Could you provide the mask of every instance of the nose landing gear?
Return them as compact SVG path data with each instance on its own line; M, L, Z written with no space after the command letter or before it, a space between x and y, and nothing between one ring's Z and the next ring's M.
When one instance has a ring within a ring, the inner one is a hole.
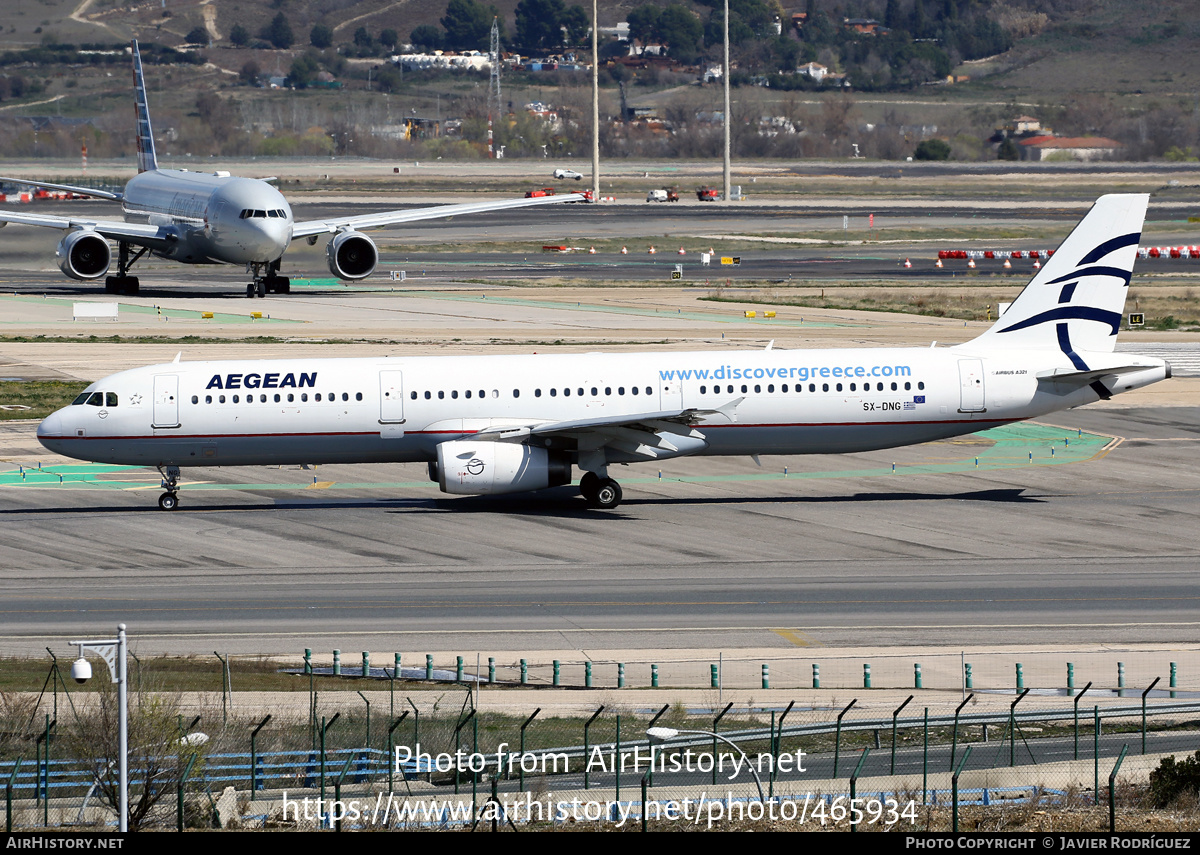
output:
M175 510L178 505L178 480L180 476L180 470L178 466L171 465L166 467L165 472L162 466L157 467L162 477L161 487L166 491L159 498L158 502L160 509L167 511Z
M247 267L253 270L254 280L246 286L246 297L251 298L262 298L269 294L285 294L290 293L290 277L278 276L280 260L269 263L257 262L252 263Z

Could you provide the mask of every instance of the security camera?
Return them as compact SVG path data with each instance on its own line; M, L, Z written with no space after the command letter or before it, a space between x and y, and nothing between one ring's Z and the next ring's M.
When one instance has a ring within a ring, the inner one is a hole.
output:
M82 684L92 677L92 669L89 662L85 659L81 657L73 663L71 670L72 677L77 683Z

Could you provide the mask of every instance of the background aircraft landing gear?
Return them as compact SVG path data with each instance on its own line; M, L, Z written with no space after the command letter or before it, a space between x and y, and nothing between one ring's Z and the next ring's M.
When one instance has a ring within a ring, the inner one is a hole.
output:
M118 257L117 261L118 271L117 276L107 276L105 280L105 289L107 293L123 293L133 295L139 293L140 285L138 277L128 275L128 270L147 250L143 247L131 255L128 242L120 241L118 245Z
M159 498L158 502L160 509L168 511L176 509L178 505L178 480L180 476L180 470L178 466L166 466L165 473L162 466L158 467L162 480L161 486L166 491Z
M622 489L617 481L607 477L602 477L592 472L587 472L580 478L580 491L590 507L601 509L611 509L619 505L623 497Z

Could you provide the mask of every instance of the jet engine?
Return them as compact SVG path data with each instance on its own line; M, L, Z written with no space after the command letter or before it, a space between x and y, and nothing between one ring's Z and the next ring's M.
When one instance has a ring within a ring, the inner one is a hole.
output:
M373 272L378 262L378 252L372 240L364 234L354 231L342 231L328 243L326 252L329 270L337 277L347 280L353 280L365 278Z
M564 454L552 452L546 449L504 442L458 440L440 443L437 447L436 473L440 488L444 492L454 494L499 494L533 490L569 484L571 480L571 463Z
M63 273L72 279L81 280L95 279L106 274L111 263L111 252L108 242L96 232L85 230L78 230L70 233L63 238L58 245L55 253L58 265Z

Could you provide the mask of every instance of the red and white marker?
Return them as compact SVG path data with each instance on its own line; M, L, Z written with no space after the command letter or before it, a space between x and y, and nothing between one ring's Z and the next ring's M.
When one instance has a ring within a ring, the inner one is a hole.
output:
M939 268L943 268L944 266L942 260L939 258L936 262L936 267Z
M677 254L680 255L685 255L686 253L685 249L682 247L680 247Z
M620 253L623 255L627 255L628 251L626 246L622 246Z
M912 266L911 260L906 258L906 259L903 265L906 268L911 268Z
M656 249L653 245L648 249L648 254L654 254L656 253Z
M968 268L974 269L976 266L974 259L970 259L968 262Z
M593 255L597 253L593 245L591 248L590 246L588 252Z
M1009 259L1005 259L1002 266L1006 269L1011 269L1012 265L1011 266L1011 261Z

